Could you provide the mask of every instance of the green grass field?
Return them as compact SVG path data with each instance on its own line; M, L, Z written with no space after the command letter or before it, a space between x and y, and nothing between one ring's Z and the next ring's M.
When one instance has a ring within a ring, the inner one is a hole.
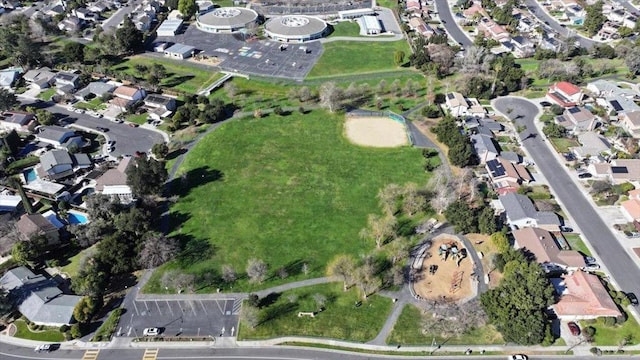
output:
M404 308L392 332L386 342L391 345L399 344L404 345L430 345L434 339L437 344L442 344L446 341L446 345L455 345L460 344L469 345L484 344L482 345L497 344L503 344L504 342L501 335L490 325L475 329L457 337L444 339L441 334L433 333L423 333L422 328L422 323L423 315L420 309L412 305L408 304Z
M575 139L563 138L549 138L550 141L553 145L557 152L564 153L569 152L571 147L581 146L580 145Z
M391 299L375 295L371 297L359 307L355 307L355 303L362 300L354 288L344 293L341 282L297 289L285 292L271 305L262 310L261 318L263 322L254 329L241 322L238 336L239 340L256 339L263 339L284 336L308 336L338 339L361 342L365 342L374 338L382 327L391 309ZM313 318L309 317L297 317L298 312L312 312L318 310L318 306L312 297L316 293L324 295L328 300L324 306L326 309ZM298 298L293 302L289 302L290 295L294 295Z
M360 29L358 23L354 22L348 22L344 21L332 26L334 31L328 36L331 37L345 36L350 37L356 37L360 36Z
M394 52L399 49L405 53L405 61L408 61L408 57L411 53L408 43L404 40L392 42L356 42L340 41L324 44L324 52L314 67L309 74L307 78L329 77L350 74L381 72L386 71L402 69L394 64Z
M33 332L29 329L25 321L20 319L12 323L16 326L17 330L14 336L18 338L28 339L32 340L48 342L60 342L64 340L64 336L58 329L54 328L48 328L44 330Z
M56 89L52 88L42 91L37 97L43 100L48 101L50 100L52 96L56 94Z
M369 253L375 245L360 239L357 234L365 226L367 214L380 212L375 195L385 184L413 182L423 186L428 180L421 151L413 148L378 149L355 146L343 137L344 115L336 115L317 110L303 115L297 113L282 117L272 115L261 119L247 118L225 124L200 141L188 154L176 177L185 176L174 188L182 194L181 198L171 209L173 223L181 225L177 235L189 237L193 244L205 242L211 245L210 255L202 253L199 258L183 262L182 267L193 274L216 273L224 263L232 264L238 272L244 272L248 258L257 257L268 263L271 275L280 267L289 266L289 281L303 277L295 267L307 262L311 269L310 277L322 275L329 259L343 253L358 255ZM155 292L161 291L158 281L161 271L156 271L146 291ZM245 280L241 280L232 290L250 290ZM275 277L264 286L286 281ZM173 262L164 268L180 268L180 264Z
M102 101L100 98L95 98L87 102L79 102L74 105L74 107L81 109L92 110L101 110L106 108L106 106Z
M149 67L157 63L163 65L166 69L168 75L161 80L160 85L166 88L193 94L204 88L223 76L219 73L205 70L191 65L185 61L181 62L138 56L132 56L111 69L138 77L142 76L133 68L137 64L141 64Z
M587 256L592 256L591 252L590 251L587 247L579 234L564 234L564 236L567 241L572 249L580 252Z
M634 317L629 314L627 320L623 325L605 326L603 318L600 318L592 324L590 322L586 321L581 322L581 328L584 328L588 326L593 326L596 330L593 345L602 346L614 346L619 345L624 338L630 335L631 337L631 341L629 345L638 344L640 340L637 335L640 334L640 327Z

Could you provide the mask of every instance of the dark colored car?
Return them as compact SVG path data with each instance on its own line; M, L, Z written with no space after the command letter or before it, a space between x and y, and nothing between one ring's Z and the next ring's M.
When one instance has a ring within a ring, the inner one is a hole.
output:
M637 306L639 305L639 301L635 294L633 293L627 293L626 295L632 306Z
M108 132L109 130L108 128L99 126L95 128L98 130L104 132Z
M578 178L582 179L587 178L591 178L592 176L592 174L590 173L580 173L582 174L578 174Z
M568 325L571 335L575 336L579 336L581 332L579 326L574 322L569 322Z
M539 104L544 107L549 107L553 105L549 102L547 101L543 101Z

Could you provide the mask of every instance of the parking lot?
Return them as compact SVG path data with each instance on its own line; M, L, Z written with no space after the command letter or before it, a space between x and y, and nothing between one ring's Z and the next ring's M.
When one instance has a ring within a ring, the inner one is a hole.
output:
M224 70L252 75L286 78L296 80L303 80L315 64L322 53L322 44L317 41L300 44L284 44L274 41L264 40L244 41L241 35L217 34L208 33L198 30L196 25L192 25L181 34L170 37L158 37L155 42L165 42L187 44L201 50L203 55L217 58L222 61L219 67ZM280 45L284 45L282 51Z
M209 300L139 300L133 301L133 306L123 314L117 332L117 336L136 337L143 336L143 329L155 327L162 329L161 336L234 336L238 325L238 316L241 305L241 300L231 299Z

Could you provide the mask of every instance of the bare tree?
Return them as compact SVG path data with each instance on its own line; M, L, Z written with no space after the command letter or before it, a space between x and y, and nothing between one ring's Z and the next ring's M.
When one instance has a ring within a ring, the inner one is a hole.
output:
M335 82L328 82L321 85L319 94L320 98L320 105L325 108L329 110L330 112L334 112L340 108L343 97L343 93L342 89L337 86Z
M390 89L391 93L398 95L401 85L401 83L399 79L395 79L391 84Z
M392 241L389 245L389 257L392 264L396 264L400 262L408 257L411 246L411 242L405 237L398 237Z
M382 95L386 93L387 87L387 82L383 79L378 83L376 91L378 92L378 95Z
M298 299L298 295L292 293L287 295L287 299L289 302L290 303L295 303Z
M355 99L360 97L361 95L359 87L354 83L356 82L352 82L347 88L344 92L344 97L347 99Z
M405 271L403 266L399 264L395 264L390 270L391 276L391 280L393 285L398 286L403 285L405 282Z
M161 265L176 257L179 251L179 242L174 238L166 238L163 234L153 234L144 241L143 246L139 254L138 263L144 268L150 269Z
M246 271L248 276L252 282L262 283L266 276L268 267L266 263L259 259L253 258L248 260Z
M360 231L360 238L367 239L369 238L374 240L378 249L380 249L387 239L394 235L395 228L397 224L397 219L392 215L387 214L382 216L371 214L368 217L368 226Z
M325 295L318 293L316 293L312 296L315 302L319 309L322 309L324 306L327 300L327 298Z
M377 270L374 262L372 258L367 258L360 267L356 268L356 284L361 293L363 300L367 300L368 296L375 292L380 288L382 284L380 279L376 275Z
M387 185L382 189L378 193L377 197L379 201L381 207L385 213L394 214L396 210L396 204L400 195L402 194L402 189L398 184L392 183Z
M418 186L414 183L408 183L404 185L403 194L403 201L402 206L404 213L411 217L425 208L427 204L426 198L422 193L418 191Z
M248 305L243 307L241 314L241 320L254 330L259 324L260 322L260 312L258 308L253 306Z
M448 45L444 44L428 44L427 47L429 57L433 63L437 65L441 74L448 74L452 65L453 65L455 57L455 53L453 51Z
M17 230L15 225L16 221L12 219L2 219L2 223L0 225L0 254L6 254L10 252L12 247L16 242L20 240L20 236Z
M305 102L310 100L312 97L311 91L310 91L309 87L305 86L304 86L300 88L298 92L298 97L301 102Z
M174 283L173 281L177 274L177 270L169 270L164 272L160 280L160 282L161 286L168 290L170 288L174 287Z
M176 289L179 293L183 291L185 289L190 290L188 291L193 292L195 283L195 275L192 274L180 273L173 279L173 282Z
M282 267L277 270L277 275L282 279L286 279L289 275L286 269L287 268Z
M450 190L445 187L439 187L431 198L430 203L431 207L432 207L437 211L440 216L444 211L449 205L453 201L453 197Z
M350 256L346 255L338 255L328 264L327 269L327 275L331 277L335 277L340 278L343 282L343 286L344 292L348 290L349 286L351 286L354 278L355 272L355 263L354 259Z
M415 96L415 87L414 83L411 79L407 79L407 80L403 89L404 96L409 97L411 97Z
M469 184L470 179L473 178L473 172L470 168L466 167L461 169L457 176L454 180L456 187L456 192L458 199L461 199L466 193L465 189L467 189Z
M308 263L303 263L301 269L301 270L304 275L308 275L310 271L310 267L309 267Z
M450 180L450 174L448 170L443 166L438 166L432 173L432 175L427 185L427 188L435 192L437 192L439 188L444 187L448 187Z
M224 264L222 267L222 278L224 282L228 283L232 283L236 281L237 279L237 274L235 270L232 265L228 264Z

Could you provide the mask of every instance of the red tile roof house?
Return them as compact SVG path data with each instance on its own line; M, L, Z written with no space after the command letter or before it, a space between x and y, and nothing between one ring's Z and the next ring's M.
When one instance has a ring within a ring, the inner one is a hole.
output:
M540 228L534 227L514 230L512 233L515 241L515 247L521 249L525 249L535 256L537 262L541 264L557 265L565 269L576 270L585 266L584 257L578 251L572 250L562 250L559 246L554 237L550 232Z
M636 189L629 192L629 199L621 203L622 213L626 216L629 221L640 221L640 189Z
M559 319L564 320L578 320L595 319L599 317L620 317L622 315L618 308L597 276L581 271L577 271L564 277L562 281L552 282L557 292L560 296L560 300L552 306Z
M550 101L566 108L572 107L576 106L581 103L583 97L583 93L581 89L577 86L568 82L563 81L552 85L546 95L546 98Z

